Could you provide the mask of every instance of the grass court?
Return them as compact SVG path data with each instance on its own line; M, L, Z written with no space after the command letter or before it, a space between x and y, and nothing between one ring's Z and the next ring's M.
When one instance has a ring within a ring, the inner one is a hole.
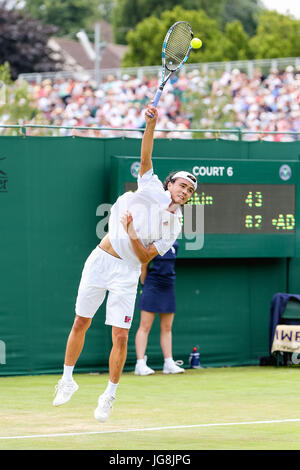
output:
M93 413L98 397L107 385L108 374L74 374L79 389L68 403L59 407L52 407L54 387L60 376L52 375L0 377L0 450L139 450L300 450L300 422L299 371L297 367L258 367L208 368L197 370L187 370L182 375L164 375L160 372L148 377L137 377L131 372L122 374L113 411L108 423L98 423L94 418Z

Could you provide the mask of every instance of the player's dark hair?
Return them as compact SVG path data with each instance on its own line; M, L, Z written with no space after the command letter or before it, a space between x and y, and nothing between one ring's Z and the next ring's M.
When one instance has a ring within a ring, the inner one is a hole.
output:
M173 178L173 176L179 171L173 171L167 176L163 183L164 190L166 191L168 188L168 183L170 182L174 183L175 182L177 178ZM197 180L196 179L193 175L188 175L193 182L194 180L195 184Z
M168 183L171 182L173 183L176 179L177 178L173 179L173 177L177 172L178 171L174 171L170 173L166 178L163 183L164 190L166 191L168 188Z

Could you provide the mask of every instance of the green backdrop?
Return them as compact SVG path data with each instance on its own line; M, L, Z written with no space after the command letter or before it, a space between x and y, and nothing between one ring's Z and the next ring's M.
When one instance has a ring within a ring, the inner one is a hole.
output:
M0 340L5 346L5 358L0 357L0 375L21 374L56 373L62 370L66 342L74 317L74 308L79 280L85 259L99 241L96 230L100 219L97 209L101 203L110 202L111 187L114 183L114 174L111 169L112 157L118 155L139 156L141 139L119 138L111 139L36 137L0 137L0 239L1 243ZM199 345L202 365L207 366L257 364L261 356L268 354L268 334L270 301L275 292L300 292L299 232L296 233L296 256L291 258L235 258L177 259L177 309L173 331L173 350L175 359L182 359L187 368L189 355L194 345ZM300 143L239 142L207 140L176 140L162 139L155 142L153 156L164 158L250 159L299 160ZM105 304L99 309L88 332L84 349L77 365L76 371L107 371L111 339L111 328L104 325ZM147 352L149 365L158 370L163 366L159 342L159 322L157 318L150 336ZM135 362L134 336L139 322L139 313L136 309L129 340L128 357L124 370L133 370Z

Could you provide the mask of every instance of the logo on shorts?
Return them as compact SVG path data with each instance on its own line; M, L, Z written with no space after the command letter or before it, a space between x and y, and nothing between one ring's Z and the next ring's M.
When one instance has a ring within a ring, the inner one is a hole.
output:
M129 316L125 316L124 322L126 323L130 323L131 322L131 318L133 318Z

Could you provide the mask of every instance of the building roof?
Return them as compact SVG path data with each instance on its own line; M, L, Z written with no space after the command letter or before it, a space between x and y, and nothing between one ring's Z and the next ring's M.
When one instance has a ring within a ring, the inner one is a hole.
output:
M63 69L68 71L73 70L92 70L94 67L94 61L90 59L81 43L78 41L66 38L54 37L50 39L48 44L57 54L62 56L64 63ZM122 59L128 48L128 46L113 44L113 37L111 25L110 25L104 21L100 21L101 35L101 39L105 44L101 51L101 59L100 68L117 68L121 67ZM90 45L94 48L94 44Z

